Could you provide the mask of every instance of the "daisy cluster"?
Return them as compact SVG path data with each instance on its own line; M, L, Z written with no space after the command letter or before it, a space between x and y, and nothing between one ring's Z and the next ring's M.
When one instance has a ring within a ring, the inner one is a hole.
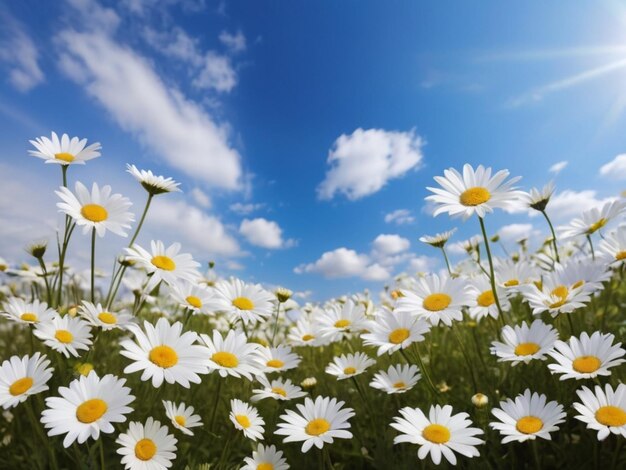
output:
M315 303L297 304L291 291L219 276L212 262L207 271L179 244L154 240L143 246L136 242L153 198L180 191L179 183L128 164L127 170L146 192L146 204L136 219L130 201L107 186L68 184L69 168L100 156L101 144L54 134L33 140L30 154L62 168L57 207L64 218L53 262L46 260L47 242L32 243L27 250L38 264L13 267L1 260L2 338L6 337L4 352L10 351L0 366L0 399L9 443L18 429L7 417L32 431L34 446L16 447L9 462L23 462L22 450L51 468L105 467L109 460L127 469L210 468L278 469L341 466L345 468L413 468L417 459L453 465L473 459L489 466L514 465L517 451L509 443L531 443L535 467L560 465L536 444L549 439L561 447L614 439L587 464L590 469L606 458L614 468L626 462L619 450L626 435L626 386L622 381L626 353L619 339L624 333L620 302L626 300L623 273L626 260L626 226L621 224L626 207L618 198L585 212L565 226L554 228L548 215L554 185L522 192L506 170L495 172L482 166L446 170L431 190L435 213L476 220L482 234L463 243L467 257L452 265L445 249L456 229L419 238L442 254L445 271L400 276L374 300L368 292ZM493 252L498 236L488 237L485 221L496 209L536 211L544 216L549 237L533 252L528 240L521 240L517 251L498 258ZM94 252L98 239L110 234L126 238L107 283L95 282ZM71 237L91 236L92 262L89 273L76 272L67 261ZM401 443L418 447L409 457Z

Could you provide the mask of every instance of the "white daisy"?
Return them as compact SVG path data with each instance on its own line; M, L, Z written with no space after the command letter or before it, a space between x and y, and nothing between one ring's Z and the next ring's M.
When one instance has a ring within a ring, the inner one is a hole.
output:
M508 291L517 291L520 285L527 284L540 279L540 278L536 271L529 262L522 260L516 262L507 258L506 260L498 260L495 269L495 274L496 282L499 286L504 288Z
M208 374L206 359L209 355L206 347L194 344L199 336L194 332L190 331L182 333L183 326L181 322L176 322L172 325L164 318L160 318L155 326L144 320L145 334L137 325L130 325L129 330L134 334L136 342L127 339L120 342L121 349L120 354L134 361L123 370L127 374L143 370L141 381L152 380L153 387L160 387L164 379L168 384L177 383L186 388L190 388L190 382L198 384L202 381L198 374Z
M421 460L425 459L429 454L434 464L439 465L442 456L453 465L457 464L456 452L469 458L480 456L476 446L485 442L475 436L483 434L482 429L470 427L472 423L467 413L452 414L453 409L450 405L440 406L440 405L431 406L428 417L418 408L405 407L399 410L401 417L394 417L394 421L390 425L402 433L394 438L394 444L407 442L419 445L418 456Z
M149 194L154 195L171 192L180 192L179 186L180 184L172 179L154 175L150 170L140 170L134 165L127 164L127 172L131 174L142 186Z
M554 192L555 188L554 182L550 181L541 189L535 188L531 188L530 192L521 192L520 197L520 202L524 204L527 207L542 212L544 211L548 203Z
M172 425L177 429L188 435L194 435L190 428L202 426L200 415L194 414L194 407L191 406L187 407L184 402L177 405L173 402L164 400L163 405L165 409L166 415L170 420Z
M473 320L478 321L488 316L497 319L499 314L491 284L486 276L482 276L471 279L467 286L467 290L471 297L469 304L469 315ZM507 297L507 291L498 285L496 285L496 291L501 308L507 312L510 308L510 303Z
M160 422L149 417L144 425L139 422L130 422L128 431L119 435L115 442L121 446L116 452L123 456L121 462L127 470L162 470L170 468L175 457L177 439L169 433L167 426L161 426Z
M451 216L462 216L465 221L475 213L481 218L490 213L496 208L509 208L518 198L520 193L511 186L518 181L520 177L512 178L504 182L509 174L509 170L501 170L491 177L492 169L479 165L475 171L470 164L465 164L463 168L463 175L453 168L444 171L444 177L436 176L435 181L440 184L443 188L434 188L428 187L427 189L436 194L426 197L427 201L432 201L440 206L433 211L435 216L447 211Z
M295 368L300 364L301 358L296 353L292 352L291 346L280 345L276 347L260 347L258 350L259 361L265 366L262 371L266 373L277 372L283 372Z
M599 256L606 264L613 263L617 266L621 265L626 262L626 226L616 228L618 229L610 233L601 240L599 247Z
M360 335L365 345L378 347L377 353L379 357L385 353L391 354L397 350L406 348L415 342L419 342L424 340L424 335L430 330L430 325L425 319L414 316L409 312L392 312L386 309L381 309L376 316L374 320L368 322L367 327L368 333Z
M557 425L565 421L566 414L563 410L563 406L554 401L546 403L547 398L544 394L533 393L527 388L523 394L518 395L514 400L508 399L499 403L501 408L493 408L492 413L499 421L490 422L489 426L499 431L503 437L502 444L514 441L521 442L538 438L551 440L550 433L559 430Z
M10 320L25 324L35 324L39 322L49 322L57 313L54 309L48 308L47 302L41 302L37 299L34 299L33 302L27 302L20 298L16 297L10 297L3 306L3 315Z
M603 283L609 280L612 274L606 263L601 260L585 259L584 261L572 260L562 265L557 263L554 267L554 275L559 279L559 283L573 289L581 287L583 291L591 294L604 289Z
M29 155L44 159L46 163L55 163L63 165L78 164L83 164L87 161L100 156L100 151L101 147L100 143L94 143L86 147L87 139L80 140L78 137L69 138L68 134L63 134L60 140L56 133L52 131L50 139L44 136L29 141L37 150L29 150Z
M111 194L112 188L107 185L101 188L94 182L90 192L81 182L75 182L75 194L65 187L61 187L59 191L54 191L63 201L56 204L60 211L72 217L77 225L83 227L83 233L88 233L92 228L96 230L98 236L103 237L107 230L124 237L128 236L126 230L132 228L130 224L134 219L134 215L127 211L132 204L129 199L119 194Z
M270 382L264 375L260 375L256 378L263 387L262 389L253 389L253 394L251 401L256 402L266 398L270 398L281 401L293 400L304 396L308 393L302 391L302 388L293 384L290 379L285 379L281 378L275 379Z
M319 332L319 327L316 323L311 321L308 317L303 315L289 331L287 338L293 346L321 346L329 343L329 339L322 336Z
M388 366L387 371L380 371L375 374L369 385L373 388L384 391L388 394L404 393L412 388L418 381L422 377L416 365L402 364Z
M242 401L237 399L233 399L230 401L231 407L231 411L229 415L231 422L234 424L235 428L242 431L244 436L254 441L263 440L264 426L265 422L258 412L257 409Z
M50 389L47 384L52 376L54 368L48 368L50 362L46 356L37 352L31 357L27 355L23 357L13 356L9 359L4 361L0 367L0 404L5 410L14 407L23 402L30 396Z
M581 333L580 338L570 337L567 343L562 341L557 341L549 354L558 364L549 364L548 367L553 374L562 374L559 380L565 380L569 378L582 379L593 378L597 376L608 376L612 373L608 369L625 362L624 356L626 351L621 347L621 343L613 344L615 336L611 333L606 334L596 331L590 336L585 332Z
M286 409L286 414L281 415L275 434L285 436L283 443L304 441L301 450L305 454L313 445L320 449L327 443L332 444L335 438L348 439L353 438L348 420L355 415L352 408L343 408L344 402L334 398L318 396L315 401L307 397L303 404L296 404L298 412Z
M585 423L589 429L598 431L597 438L601 441L605 439L612 433L619 436L626 437L626 385L620 382L615 390L607 383L603 391L601 386L596 385L593 391L584 386L577 393L582 403L577 402L573 404L574 409L579 413L575 418Z
M102 328L102 330L122 329L126 329L129 325L134 323L135 317L126 311L112 312L110 310L104 309L100 303L96 305L84 300L78 310L79 315L80 315L93 326Z
M362 373L369 367L375 364L376 362L364 353L358 352L359 353L343 355L334 358L332 362L325 369L326 373L336 376L338 380L341 380L356 376Z
M58 391L61 396L46 398L46 408L42 413L41 421L49 430L47 435L52 436L66 434L63 443L64 447L69 447L76 439L80 445L90 437L97 441L101 432L109 434L114 432L113 423L126 422L126 415L133 410L127 406L136 398L130 394L130 388L124 386L126 381L110 374L101 378L93 371L87 376L81 376L69 383L69 387L60 387Z
M171 287L170 294L173 300L178 303L181 307L191 310L195 314L211 314L218 310L219 306L212 291L207 288L207 287L184 281L176 281Z
M554 328L538 319L533 321L529 327L526 322L512 327L508 325L502 328L501 335L503 342L493 341L490 351L493 355L497 356L499 362L504 362L509 361L514 366L522 362L527 363L534 359L541 360L545 360L549 351L551 351L555 343L558 339L558 331Z
M263 444L259 444L257 448L253 451L252 456L244 458L245 465L239 470L286 470L290 468L285 459L282 451L278 451L274 445L267 446L263 446Z
M454 228L454 229L440 233L435 234L437 235L431 236L425 235L419 238L419 241L437 248L443 248L447 242L456 231L458 229Z
M174 243L166 249L162 241L152 241L151 242L151 252L147 251L135 243L131 248L125 248L128 260L135 262L137 267L145 269L151 278L144 290L149 293L160 281L164 281L167 285L172 285L178 280L182 279L193 282L198 278L200 274L196 269L201 265L193 260L192 256L186 253L178 254L182 246L178 243Z
M248 284L236 278L233 278L228 281L224 280L219 282L215 285L215 298L220 310L227 314L231 321L240 320L246 325L250 324L254 325L259 321L267 319L275 310L275 305L276 297L264 289L258 284Z
M244 333L233 330L229 330L225 338L223 338L221 333L215 329L212 338L205 334L200 334L201 340L205 343L208 348L208 366L210 370L217 370L221 377L225 377L230 375L238 378L242 376L246 377L248 380L252 380L252 375L257 375L261 373L260 369L262 366L258 354L259 344L253 343L249 343Z
M453 321L460 321L463 317L462 308L470 304L472 296L465 290L465 281L459 278L453 278L444 274L440 276L432 274L418 279L413 291L402 290L402 295L397 301L394 312L408 312L414 315L425 319L435 326L441 321L447 326L451 326Z
M321 336L332 342L337 341L346 335L352 332L359 332L365 328L367 320L365 314L365 309L364 305L355 303L349 299L342 304L332 304L320 312L319 316L315 319L318 325L318 330Z
M535 284L531 284L520 286L519 290L522 294L525 300L530 306L534 314L537 315L547 311L554 317L561 313L570 313L579 308L584 306L590 299L589 293L584 289L582 285L575 287L562 284L556 273L552 272L545 276L540 288Z
M88 323L81 319L67 315L63 316L55 315L51 320L37 323L33 332L34 335L44 342L44 344L68 357L72 356L77 357L80 355L78 350L88 350L92 343L91 339L92 335Z
M571 221L568 226L562 228L560 236L563 240L580 236L587 236L592 234L606 226L611 220L615 218L626 210L626 203L618 200L614 200L605 203L601 208L595 207L587 210L582 213L580 217Z

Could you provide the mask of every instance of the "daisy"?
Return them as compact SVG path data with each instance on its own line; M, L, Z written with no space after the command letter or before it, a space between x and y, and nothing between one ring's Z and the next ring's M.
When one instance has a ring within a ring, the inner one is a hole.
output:
M396 303L395 312L408 312L418 317L422 317L435 326L441 321L447 326L451 326L453 320L460 321L463 317L462 308L470 304L471 296L465 289L465 282L461 279L443 275L432 274L419 279L413 291L402 290L402 295Z
M424 335L430 330L430 325L425 319L413 316L410 312L392 312L386 309L381 309L374 319L367 324L367 329L370 333L362 334L361 338L366 346L373 346L378 347L377 353L379 357L385 353L391 354L400 349L404 349L415 342L419 342L424 340Z
M202 426L200 415L194 414L194 407L191 406L187 407L184 402L177 405L173 402L164 400L163 405L165 409L167 417L171 420L171 424L177 429L188 435L194 435L190 428Z
M231 422L234 424L235 428L242 431L244 436L254 441L261 440L263 439L264 427L265 422L256 409L243 401L237 399L233 399L230 401L231 405L231 411L229 415Z
M33 302L27 302L20 298L16 297L10 297L4 305L4 309L3 316L13 321L24 324L35 324L39 322L49 322L57 313L54 309L48 308L47 302L41 302L37 299L34 299Z
M355 354L342 355L334 358L332 362L325 369L326 373L336 376L338 380L341 380L356 376L364 372L367 368L376 363L376 361L372 359L364 353L359 352Z
M579 308L584 306L590 299L589 293L584 290L582 285L576 287L563 285L554 271L543 278L540 289L536 284L531 284L520 286L519 290L522 294L525 300L530 306L534 314L537 315L547 311L554 317L561 313L570 313Z
M80 355L78 350L88 350L92 343L91 339L92 335L88 323L81 319L67 315L63 316L55 315L50 321L40 322L36 324L33 334L43 341L45 345L61 353L69 358L71 356L77 357Z
M615 390L607 383L603 391L601 386L596 385L593 391L584 386L576 392L582 403L578 402L573 404L575 410L580 414L575 416L575 418L585 423L588 429L599 431L597 437L599 441L606 439L611 433L619 436L626 437L626 385L620 382Z
M221 333L215 329L212 338L205 334L200 334L201 340L205 343L208 348L208 367L211 371L216 370L222 378L230 375L238 378L242 376L246 377L248 380L252 380L252 375L257 375L261 373L261 365L258 353L259 345L255 343L248 343L245 333L233 330L229 330L225 338L223 338Z
M559 380L565 380L569 378L582 379L593 378L599 375L608 377L611 373L608 369L625 362L624 356L626 351L621 347L621 343L613 344L615 336L611 333L606 334L596 331L590 337L585 331L577 338L573 336L569 338L568 342L559 341L555 343L553 351L549 352L550 356L557 361L557 364L549 364L548 367L553 374L562 374Z
M186 253L178 254L182 246L178 243L174 243L166 249L162 241L151 241L151 252L147 251L135 243L131 248L126 248L127 259L136 263L137 267L145 269L150 276L150 280L145 288L145 292L150 292L160 281L164 281L167 285L172 285L178 280L182 279L193 282L199 277L199 273L196 268L201 265L193 260L192 256Z
M300 364L301 358L296 354L292 352L291 347L283 345L280 345L276 347L259 347L258 352L259 361L265 366L262 371L266 373L277 372L283 372L295 368Z
M489 352L498 357L498 362L504 362L509 361L514 366L522 362L527 363L534 359L545 360L548 353L553 348L555 343L558 339L558 333L556 329L548 325L538 319L533 321L529 327L526 322L512 327L508 325L502 328L501 335L503 342L493 341Z
M381 371L375 374L369 385L373 388L384 391L388 394L404 393L412 388L418 381L421 377L419 370L415 365L404 364L390 365L387 371Z
M365 314L365 307L361 304L354 303L353 300L349 299L341 305L339 304L333 304L322 311L320 315L316 318L319 328L319 333L331 343L340 339L346 334L363 330L367 321Z
M554 275L559 279L559 283L573 289L581 287L583 291L591 294L604 288L603 283L609 280L612 274L608 266L601 260L586 259L582 261L573 260L563 265L557 263L554 268Z
M78 310L78 314L82 316L85 320L95 327L99 327L103 330L122 329L126 329L129 325L134 323L134 316L124 311L114 312L104 309L100 303L96 305L84 300Z
M136 398L130 394L130 388L124 386L126 381L110 374L101 378L93 371L87 376L82 376L70 382L69 387L60 387L58 391L61 396L46 398L46 408L42 413L41 421L49 430L47 435L52 436L66 434L62 444L67 449L76 439L80 445L90 437L97 441L101 432L109 434L114 432L113 423L126 422L126 415L133 410L127 406Z
M169 434L167 426L161 426L160 422L149 417L144 426L139 422L130 422L128 431L118 436L115 442L121 446L116 452L123 456L121 462L127 470L163 470L172 466L172 461L176 458L177 440L173 435Z
M192 283L184 281L185 282L175 282L171 287L170 294L173 300L180 306L191 311L195 314L211 314L218 310L219 306L214 297L212 291L205 287Z
M256 450L253 451L252 456L244 458L245 465L239 470L286 470L290 468L283 456L283 451L278 451L274 445L264 447L262 444L259 444Z
M83 227L83 233L88 233L91 229L95 229L99 237L103 237L107 230L123 237L127 236L126 229L132 228L130 224L134 219L134 215L127 211L132 204L129 199L119 194L111 194L112 188L107 185L101 188L94 182L90 192L81 182L75 182L75 195L66 187L61 187L59 191L54 191L63 201L56 204L60 211L72 217L77 225Z
M318 396L313 400L307 397L303 404L296 404L299 413L291 410L286 410L286 414L279 416L282 421L278 423L275 434L285 436L283 443L304 441L301 450L304 454L314 445L321 450L325 443L333 443L335 438L349 439L353 438L348 420L355 415L352 408L343 408L344 402L334 398Z
M48 390L47 382L52 378L53 368L48 368L50 362L45 355L44 356L37 352L31 357L27 355L23 357L16 356L12 356L9 360L5 360L0 367L0 404L5 410L16 406L26 400L30 396Z
M280 378L272 380L271 383L264 375L260 375L256 378L263 387L262 389L253 389L253 394L251 401L256 402L266 398L270 398L282 401L292 400L306 396L306 392L302 391L301 387L294 385L290 379L284 379Z
M616 266L619 266L626 262L626 227L623 226L610 233L601 240L599 247L599 256L606 264L615 263Z
M180 192L179 186L180 184L172 179L154 175L150 170L138 170L136 166L134 165L127 164L127 172L131 174L142 186L150 195L156 195L171 192Z
M327 343L327 339L322 337L319 333L318 326L307 318L304 317L297 320L296 324L290 330L287 339L295 346L320 346Z
M402 433L394 438L394 444L407 442L419 445L418 456L422 461L429 454L434 464L439 465L442 454L449 463L456 466L457 460L454 451L469 458L480 456L476 446L485 442L475 436L483 434L482 429L470 427L471 423L468 413L459 413L452 416L452 407L448 405L443 406L437 405L431 406L428 417L418 408L405 407L399 410L401 417L396 416L390 426Z
M454 228L454 229L437 234L433 236L429 236L425 235L419 238L419 241L434 247L439 248L443 248L447 242L456 231L458 229Z
M236 278L233 278L228 281L224 280L219 282L215 285L215 292L216 300L219 310L227 314L232 321L239 319L246 325L250 324L254 325L259 321L267 319L275 309L274 303L276 299L274 295L264 289L258 284L248 284Z
M533 393L527 388L523 394L518 395L514 401L510 399L500 402L500 408L493 408L492 413L499 421L490 422L489 426L499 431L504 437L501 443L505 444L513 441L522 442L539 438L551 440L550 433L559 430L557 425L565 421L566 414L563 410L563 406L554 401L546 403L547 399L544 394Z
M37 150L29 150L29 155L44 159L46 163L57 163L62 165L79 164L83 164L87 161L100 156L100 152L101 147L100 143L94 143L86 147L87 139L80 140L76 137L69 138L68 134L63 134L60 140L55 132L51 132L51 139L44 136L29 141Z
M626 203L616 200L607 202L600 208L594 207L583 212L580 217L573 220L565 227L561 229L561 239L573 238L579 236L588 236L592 234L606 226L608 222L620 215L626 208Z
M499 314L491 284L486 276L481 276L471 280L467 287L467 292L471 295L471 299L468 305L470 318L474 320L479 321L488 316L497 320ZM506 311L510 310L510 304L507 297L505 289L496 284L496 292L502 309Z
M555 188L554 182L550 181L540 190L536 188L532 188L529 193L523 192L520 193L521 202L528 207L541 212L545 211L547 205L554 192Z
M194 344L199 336L195 332L190 331L182 333L183 324L177 321L172 325L164 318L160 318L155 326L144 320L145 334L137 325L132 325L128 328L135 336L136 342L126 339L120 342L122 355L134 361L123 370L126 374L143 370L141 380L146 381L151 378L153 387L160 387L164 380L169 384L177 383L186 388L190 388L190 382L198 384L201 380L198 374L208 374L208 369L205 363L208 355L207 347Z
M427 189L436 194L426 197L426 199L440 205L434 212L434 217L446 211L452 216L462 216L465 221L475 213L481 218L490 213L496 208L508 208L519 196L520 192L512 187L521 177L512 178L504 182L509 174L509 170L501 170L491 177L492 169L479 165L475 171L470 164L465 164L463 168L463 175L453 168L444 171L444 177L436 176L435 181L440 184L443 188L434 188L428 187Z
M516 262L512 260L508 259L503 261L499 261L495 268L495 276L497 285L506 289L506 291L517 291L520 285L527 284L540 279L534 268L526 261L520 261Z

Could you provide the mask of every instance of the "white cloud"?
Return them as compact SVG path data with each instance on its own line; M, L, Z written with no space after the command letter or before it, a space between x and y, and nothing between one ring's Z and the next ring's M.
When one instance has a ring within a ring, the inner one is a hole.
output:
M264 205L260 203L238 203L230 204L229 209L237 214L242 215L247 215L262 208Z
M196 203L200 206L205 209L209 209L212 205L210 197L204 192L199 188L192 188L191 195Z
M63 71L72 79L84 86L85 90L107 110L123 129L136 135L142 144L155 152L171 165L192 177L213 186L229 189L239 189L242 172L239 153L230 146L227 126L218 124L200 106L184 97L178 90L167 87L144 58L129 49L118 44L102 33L81 33L71 30L64 30L57 37L62 50L60 60Z
M191 82L195 87L203 89L213 89L219 92L229 92L237 85L237 76L228 57L220 55L212 51L208 51L205 56L203 65L197 77Z
M245 237L250 244L264 248L271 249L278 249L293 246L294 240L284 240L282 234L282 230L276 222L261 218L254 219L245 219L241 222L239 230L240 234Z
M597 198L597 192L594 190L584 190L579 192L571 190L566 190L556 194L551 198L546 210L551 219L559 221L564 221L580 215L583 211L600 206L607 202L616 199L611 197L602 199ZM529 214L533 217L538 215L537 210Z
M609 178L609 179L622 180L626 179L626 154L621 154L616 156L613 160L605 164L601 167L599 171L600 175Z
M352 277L359 277L365 280L376 281L381 281L389 278L390 274L385 268L376 263L372 263L368 255L360 254L353 250L342 247L332 251L326 252L315 262L298 266L293 271L299 274L304 273L318 273L329 279Z
M396 234L381 234L376 237L372 244L374 252L380 254L381 256L394 255L408 250L410 246L410 241Z
M413 223L415 221L415 217L411 215L410 211L406 209L397 209L385 215L384 220L387 223L394 223L398 225L402 225L409 224Z
M5 63L8 68L8 79L15 88L22 92L27 92L44 81L45 77L38 63L39 55L37 48L22 26L14 18L4 11L0 9L0 21L4 24L0 31L0 61Z
M222 31L219 36L219 40L233 53L243 52L246 48L246 39L244 35L241 30L238 30L237 33L233 34L226 31Z
M515 242L520 239L525 238L529 238L534 232L534 228L532 224L521 223L516 223L512 224L506 225L500 228L497 233L503 241L510 241Z
M555 174L559 174L568 164L568 161L561 161L556 163L551 166L550 167L548 171Z
M331 199L338 193L344 194L349 200L355 200L379 191L389 180L403 176L407 171L418 167L422 159L422 147L424 143L421 137L413 131L406 132L386 131L382 129L370 129L366 130L359 128L350 135L341 135L335 142L329 153L327 161L330 167L323 182L317 187L318 197L326 200Z
M438 264L438 260L435 258L427 256L417 256L410 259L409 264L409 271L413 273L422 272L429 272Z

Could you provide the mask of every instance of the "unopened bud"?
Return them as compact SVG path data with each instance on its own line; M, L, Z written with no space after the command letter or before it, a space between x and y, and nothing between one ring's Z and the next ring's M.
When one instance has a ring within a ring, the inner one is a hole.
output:
M478 408L482 408L486 406L487 406L489 401L487 396L481 393L476 393L476 394L472 396L471 400L473 405Z

